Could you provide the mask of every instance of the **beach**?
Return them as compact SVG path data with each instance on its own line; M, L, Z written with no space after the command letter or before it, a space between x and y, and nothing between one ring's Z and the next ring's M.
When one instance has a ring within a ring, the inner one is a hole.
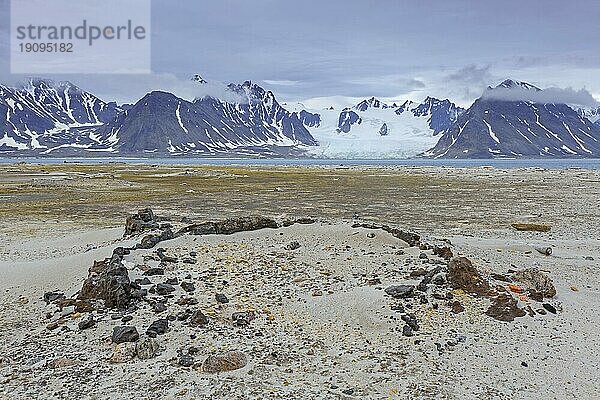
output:
M115 163L42 165L26 164L0 165L0 290L0 399L73 398L209 398L538 399L595 398L600 391L597 375L600 362L596 322L600 307L598 275L600 171L584 169L399 167L141 165ZM50 292L78 300L94 262L111 258L125 269L139 300L129 299L124 307L95 306L87 309L43 296ZM453 261L463 257L471 261L488 287L484 293L471 293L452 280ZM551 280L556 294L536 301L516 278L518 271L535 269ZM526 314L507 322L488 316L489 306L505 290ZM135 345L115 342L115 327L135 327L140 333ZM208 361L226 354L239 355L231 370L213 371ZM154 216L126 235L126 221L140 221L148 207ZM515 230L516 222L550 227L548 232ZM420 292L418 285L431 270L439 278ZM143 243L147 234L157 238L168 229L171 233L149 247ZM152 348L150 358L140 356L141 341ZM414 287L406 296L388 288ZM261 224L243 219L256 215L266 218ZM550 256L535 250L550 247ZM448 247L451 257L439 252ZM235 232L224 229L233 223Z

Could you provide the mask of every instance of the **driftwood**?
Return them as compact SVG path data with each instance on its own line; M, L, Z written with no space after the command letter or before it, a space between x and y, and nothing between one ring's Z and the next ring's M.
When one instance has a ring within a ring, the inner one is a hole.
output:
M544 232L548 232L552 229L550 225L541 224L525 223L515 223L510 225L518 231L531 231Z

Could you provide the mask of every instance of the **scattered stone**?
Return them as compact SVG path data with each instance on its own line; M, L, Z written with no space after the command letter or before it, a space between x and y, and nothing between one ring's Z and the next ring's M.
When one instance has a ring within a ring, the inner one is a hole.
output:
M143 274L145 276L151 276L164 275L165 272L163 268L158 267L154 267L146 270Z
M552 305L548 303L543 303L542 305L544 309L553 314L557 314L557 312L556 308Z
M197 310L192 313L192 314L190 318L189 325L193 327L202 327L207 325L209 321L207 316L200 311L201 310Z
M134 342L139 339L139 335L137 331L136 327L130 326L117 326L113 328L112 341L113 343L118 344L129 342Z
M518 307L518 302L509 293L499 293L498 295L492 298L492 302L485 314L500 321L511 322L517 317L522 317L526 315L525 311Z
M420 253L419 258L419 259L424 260L428 260L428 255L425 253Z
M418 331L419 329L418 321L415 315L411 314L402 314L401 319L414 331Z
M453 301L450 305L451 311L456 314L458 314L464 312L465 310L464 306L458 301Z
M215 296L216 300L218 303L222 303L224 304L229 302L229 300L226 295L221 293L217 293Z
M433 250L433 254L438 256L447 260L449 260L453 257L453 253L450 248L446 246L442 247L435 246Z
M193 366L195 362L194 357L188 354L184 354L178 357L178 364L183 367L189 367Z
M245 311L247 312L236 312L232 314L232 319L235 325L240 327L244 327L249 325L251 321L255 318L255 313L250 311Z
M175 289L172 284L164 283L160 283L155 286L155 290L157 294L164 296L165 296L175 291Z
M408 298L413 296L415 287L412 285L393 285L385 289L386 293L394 298Z
M410 337L414 335L413 330L409 325L404 325L402 331L402 335L408 337Z
M56 291L54 292L45 292L43 298L46 304L49 304L55 301L60 299L64 299L65 297L64 293Z
M78 324L78 328L81 330L84 330L92 327L96 325L96 322L91 314L85 318L81 320Z
M167 310L167 309L166 305L162 302L157 302L153 304L152 303L152 308L155 313L161 313Z
M240 351L230 351L222 354L208 356L202 365L202 371L212 373L231 371L242 368L247 365L247 358L245 354Z
M136 343L128 342L124 342L117 345L114 350L109 360L110 362L115 363L124 363L132 360L136 355Z
M157 340L151 337L145 337L136 343L136 351L137 357L141 360L146 360L155 357L159 350L159 345Z
M299 242L297 241L293 241L284 247L286 248L284 249L288 250L292 251L300 248L301 246Z
M158 255L161 262L168 263L175 263L178 261L177 257L169 256L165 254L165 251L167 251L163 248L158 248L156 251L157 255Z
M168 319L160 319L153 322L146 331L146 334L150 337L154 338L156 335L160 335L165 334L168 330L169 328Z
M370 232L366 234L367 238L375 238L376 236L376 234L372 232Z
M319 297L323 295L323 292L321 290L317 289L313 291L312 294L313 297Z
M194 283L190 282L184 282L181 282L180 287L186 292L190 293L195 291L195 287Z

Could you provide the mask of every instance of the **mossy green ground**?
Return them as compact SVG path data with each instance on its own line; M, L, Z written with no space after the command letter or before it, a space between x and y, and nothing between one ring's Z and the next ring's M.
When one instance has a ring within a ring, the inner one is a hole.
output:
M584 172L570 171L574 176L570 179L555 171L510 171L478 169L411 168L259 167L189 166L161 166L114 164L95 165L75 164L45 165L20 164L0 166L0 216L5 226L16 223L27 223L20 233L31 234L55 221L62 225L88 227L119 226L128 213L148 206L174 218L190 216L197 218L222 217L257 213L276 216L280 214L350 219L355 213L365 219L416 228L454 228L474 224L491 229L505 227L519 215L536 214L540 208L554 210L547 214L548 223L559 218L564 202L571 202L567 208L585 207L580 198L569 186L576 184L578 175L584 174L580 189L593 190L593 180Z

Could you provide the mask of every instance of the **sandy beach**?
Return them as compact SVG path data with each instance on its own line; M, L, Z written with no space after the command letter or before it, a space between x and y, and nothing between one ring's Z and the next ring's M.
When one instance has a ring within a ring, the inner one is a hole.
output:
M600 259L600 171L586 170L408 167L254 167L107 165L64 164L56 165L0 164L0 291L0 398L13 399L159 399L287 398L292 399L592 399L599 396L600 344L596 333L600 302L597 267ZM128 297L123 306L107 307L105 299L82 298L85 281L105 274L95 260L126 269ZM519 271L535 269L551 280L555 295L536 300L527 284L518 279ZM452 278L462 256L471 261L486 289L476 294ZM219 221L257 215L276 222L277 227L245 229L226 235ZM496 297L508 295L525 315L504 322L487 314ZM125 236L126 218L150 207L155 218ZM135 327L140 338L116 343L115 327ZM513 223L539 224L551 227L549 232L517 231ZM225 370L215 371L214 362L225 356L237 356ZM156 237L168 230L174 233L151 246L141 246L149 235ZM395 231L380 228L393 227L420 237L414 244ZM437 252L444 247L451 251L452 257ZM551 256L535 250L550 247Z

